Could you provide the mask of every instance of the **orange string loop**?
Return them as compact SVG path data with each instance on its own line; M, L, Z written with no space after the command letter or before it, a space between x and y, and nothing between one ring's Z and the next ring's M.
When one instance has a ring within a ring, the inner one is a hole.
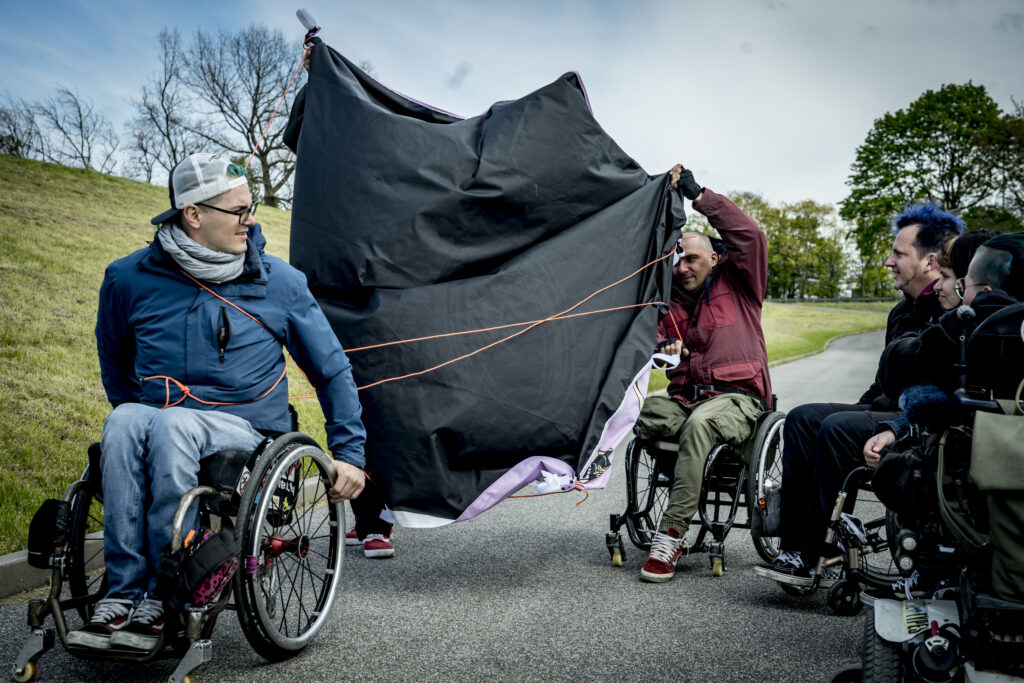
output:
M575 503L577 507L588 500L589 496L589 490L581 486L578 481L575 481L573 487L568 490L534 494L525 494L509 495L508 498L532 498L570 493L574 491L580 491L584 493L584 497Z

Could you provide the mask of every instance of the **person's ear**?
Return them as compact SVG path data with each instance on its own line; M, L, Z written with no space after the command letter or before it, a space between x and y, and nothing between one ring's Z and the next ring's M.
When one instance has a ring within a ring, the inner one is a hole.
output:
M717 251L713 250L710 253L710 257L712 265L712 267L716 265L719 259L719 255Z
M185 226L190 227L197 230L200 226L200 214L199 207L193 204L188 204L182 211L185 221Z

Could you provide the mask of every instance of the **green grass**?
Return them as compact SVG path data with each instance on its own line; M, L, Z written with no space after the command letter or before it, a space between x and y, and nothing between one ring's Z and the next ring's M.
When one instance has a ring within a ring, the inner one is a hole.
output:
M877 310L886 304L878 302L815 306L807 305L782 304L766 302L763 310L762 325L765 336L769 363L820 351L830 339L842 335L885 328L886 317ZM666 387L668 383L664 371L656 370L651 373L649 393ZM888 304L886 311L894 304Z
M86 446L99 438L108 407L101 385L93 335L98 291L106 264L145 245L154 235L149 219L167 207L167 190L140 182L0 155L0 380L0 542L0 554L25 548L29 521L43 499L60 496L66 486L79 476L87 461ZM883 315L768 304L763 317L771 360L818 349L834 335L884 326ZM261 206L258 215L268 241L268 251L287 260L289 213ZM324 445L323 417L315 400L296 401L303 429ZM294 367L289 376L292 396L309 396L313 391Z

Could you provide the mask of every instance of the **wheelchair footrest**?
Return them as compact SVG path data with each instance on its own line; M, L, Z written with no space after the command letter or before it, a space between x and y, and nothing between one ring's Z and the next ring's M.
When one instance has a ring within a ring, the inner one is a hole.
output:
M212 650L212 642L207 639L200 639L192 642L188 650L180 661L168 680L173 683L179 683L184 680L187 675L191 673L200 666L210 661L213 655Z

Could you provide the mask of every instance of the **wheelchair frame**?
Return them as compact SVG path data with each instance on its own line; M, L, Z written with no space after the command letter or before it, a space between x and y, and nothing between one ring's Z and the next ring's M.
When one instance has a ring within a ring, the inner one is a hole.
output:
M717 444L706 459L698 505L698 515L690 524L700 527L694 542L683 549L683 555L708 553L712 575L721 576L726 570L724 541L732 527L749 529L757 552L767 562L778 555L777 539L761 534L751 523L761 518L768 494L781 485L781 437L785 414L769 410L758 417L751 437L741 447ZM614 566L621 566L625 558L625 549L620 528L625 525L631 542L639 549L648 551L667 503L673 478L659 464L678 455L678 444L674 442L645 443L634 437L627 447L625 458L627 497L627 506L623 514L610 514L606 544ZM735 522L741 504L747 512L747 521ZM751 467L742 461L742 453L749 445Z
M306 648L326 622L335 599L342 568L345 524L343 503L331 503L326 496L335 476L332 459L309 436L293 431L262 443L247 458L235 482L201 482L181 498L173 522L171 552L182 547L183 528L190 504L200 497L200 525L209 526L209 517L234 512L236 536L240 543L238 572L218 598L203 606L185 605L180 615L167 613L166 626L154 650L147 652L125 649L96 650L67 644L69 626L65 611L75 608L87 622L95 603L106 594L106 575L90 578L85 551L89 518L95 518L92 508L102 497L98 476L98 443L90 447L90 463L81 478L68 486L61 499L71 507L70 534L53 549L50 559L52 578L48 597L30 600L28 607L30 633L11 669L13 680L22 682L34 679L39 658L58 641L75 657L142 662L171 656L185 649L168 681L192 681L195 669L212 658L211 634L220 612L233 608L247 639L258 654L272 661L283 660ZM66 580L71 597L61 598ZM45 627L46 617L53 617L53 627ZM204 460L230 455L224 451Z
M833 613L844 616L856 615L862 607L862 588L887 588L900 577L894 558L897 554L898 520L889 509L883 515L865 522L843 510L856 502L858 490L871 490L864 480L873 470L866 467L857 467L846 476L833 509L825 539L826 544L839 543L841 554L831 558L820 557L812 570L809 587L779 583L790 594L808 594L817 589L828 567L841 566L843 576L828 589L827 602ZM867 559L874 554L888 554L888 563L877 563Z

